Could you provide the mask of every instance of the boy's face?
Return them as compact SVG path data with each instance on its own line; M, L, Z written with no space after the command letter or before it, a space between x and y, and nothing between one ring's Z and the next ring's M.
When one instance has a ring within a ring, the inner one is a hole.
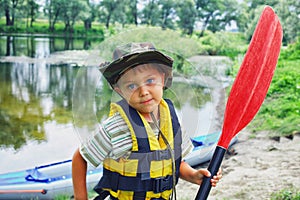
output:
M155 67L151 66L151 64L143 64L145 65L140 65L133 68L125 72L118 81L116 87L114 88L128 103L131 106L141 113L146 115L154 111L156 111L161 100L163 95L164 77L163 73L158 71Z

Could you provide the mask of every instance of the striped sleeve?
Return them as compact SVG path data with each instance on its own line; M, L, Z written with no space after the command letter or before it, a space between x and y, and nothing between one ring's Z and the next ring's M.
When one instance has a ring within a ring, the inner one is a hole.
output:
M182 158L183 158L189 154L193 149L193 145L191 140L188 134L182 129L182 146L181 144L182 152Z
M117 159L124 156L126 154L131 151L132 147L132 139L130 131L127 125L124 120L120 115L119 112L110 122L106 124L106 130L110 133L111 139L111 143L112 147L111 152L109 156L114 159Z
M102 123L99 127L98 131L86 142L81 144L80 148L80 152L83 158L90 164L95 167L99 166L103 162L104 158L109 157L116 159L121 157L127 153L131 150L132 146L131 136L128 128L125 122L118 113L117 113Z

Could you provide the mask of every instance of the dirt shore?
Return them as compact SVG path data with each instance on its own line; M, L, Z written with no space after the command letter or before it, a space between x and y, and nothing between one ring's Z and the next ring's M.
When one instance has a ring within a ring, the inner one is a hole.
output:
M236 155L227 155L223 161L222 165L223 173L223 177L220 181L217 187L212 189L210 193L209 200L217 200L228 199L232 200L239 199L270 199L271 192L272 193L282 189L294 187L300 190L300 138L299 134L295 135L293 139L282 137L279 142L268 138L267 134L262 132L255 135L255 136L246 130L243 130L239 135L239 141L233 147L234 151ZM199 187L181 180L177 186L178 199L194 199L195 196ZM207 167L205 166L197 166L200 167Z

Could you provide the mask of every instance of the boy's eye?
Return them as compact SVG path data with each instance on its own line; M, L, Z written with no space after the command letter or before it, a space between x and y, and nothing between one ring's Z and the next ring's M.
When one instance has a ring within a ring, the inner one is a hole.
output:
M148 79L147 79L146 83L148 84L152 84L155 83L155 80L152 78Z
M133 90L137 88L136 84L130 84L126 87L130 90Z

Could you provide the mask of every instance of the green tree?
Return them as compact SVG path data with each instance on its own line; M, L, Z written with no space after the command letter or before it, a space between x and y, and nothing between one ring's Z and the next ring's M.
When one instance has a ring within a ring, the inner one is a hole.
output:
M173 29L175 28L176 10L176 5L177 5L176 1L172 0L145 0L140 2L145 6L142 10L141 19L142 19L142 23L145 24L153 26L159 26L163 28L163 29L168 28Z
M241 30L243 31L247 31L252 25L252 21L253 21L257 20L264 6L267 5L274 7L278 2L278 0L269 0L265 1L261 0L246 0L242 2L242 9L244 9L244 15L246 19L242 22L241 26L245 28Z
M58 19L60 12L62 12L62 4L61 0L46 0L45 5L44 12L47 17L48 15L49 29L52 33L55 29L55 25Z
M107 29L108 27L109 29L110 24L112 20L113 16L117 10L119 6L123 5L121 0L104 0L100 2L99 9L99 14L100 22L104 22Z
M95 20L96 16L96 6L95 4L91 4L89 0L86 0L86 5L87 5L86 9L81 15L81 19L83 20L85 29L88 30L92 28L92 22Z
M32 27L33 23L37 17L38 13L39 5L34 1L36 0L26 0L25 9L26 7L26 23L27 21L26 26L28 27L29 20L30 20L30 24L29 26Z
M238 26L240 31L245 32L246 37L249 41L251 39L253 32L263 8L267 5L271 6L279 17L284 31L283 42L286 46L286 44L295 42L298 35L299 35L300 25L300 2L297 0L248 0L241 4L241 9L243 9L243 13L237 21Z
M173 22L176 17L176 9L175 11L176 6L176 2L173 0L160 0L159 3L159 4L161 8L160 12L161 14L160 26L164 29L167 28L174 29L174 22Z
M283 40L285 44L289 43L293 43L297 41L297 36L300 36L300 2L297 0L289 0L283 1L285 0L280 0L276 7L275 8L276 11L278 11L278 15L281 21L283 28L284 32L284 36Z
M248 21L250 17L250 15L247 10L248 10L248 5L246 3L242 2L243 3L239 4L239 16L236 20L236 24L238 28L239 32L244 32L246 31L248 27L248 22L250 21Z
M194 27L195 22L197 13L194 1L192 0L184 0L186 1L181 1L178 5L177 10L177 14L179 18L178 22L178 26L182 29L184 34L186 34L190 35L193 33Z
M112 14L111 19L111 23L113 23L117 22L121 24L124 28L125 24L130 23L128 18L130 14L130 7L129 9L130 0L123 0L122 3L117 6Z
M4 12L6 20L6 25L9 26L13 26L15 21L15 18L17 10L17 6L20 4L22 4L23 0L0 0L0 5L4 10Z
M157 0L145 0L141 2L144 6L144 8L142 10L141 18L142 24L146 24L148 25L155 26L159 24L160 15L159 10L158 3L160 2Z
M77 0L71 0L73 1L65 0L61 0L61 5L63 10L64 11L60 13L60 19L64 22L65 26L65 31L72 32L74 31L74 26L77 20L78 21L80 19L89 8L86 2L87 1Z
M225 29L226 25L230 25L231 22L236 20L238 16L238 2L235 0L195 0L196 8L196 9L198 13L198 18L202 25L201 32L199 36L201 37L204 35L204 31L207 29L213 31L211 32L216 32Z
M239 23L243 28L241 31L243 31L245 34L247 39L250 41L255 28L260 16L262 11L266 4L274 8L277 4L278 4L279 0L248 0L242 3L244 4L243 8L246 10L244 12L248 14L244 15L245 18L244 24Z
M126 10L128 23L135 24L137 27L138 23L138 10L137 6L138 4L138 0L129 0L128 4L128 8L127 12Z
M272 7L276 6L279 2L279 0L246 0L245 2L247 3L248 7L249 10L256 9L256 8L261 6L264 5L268 5Z

